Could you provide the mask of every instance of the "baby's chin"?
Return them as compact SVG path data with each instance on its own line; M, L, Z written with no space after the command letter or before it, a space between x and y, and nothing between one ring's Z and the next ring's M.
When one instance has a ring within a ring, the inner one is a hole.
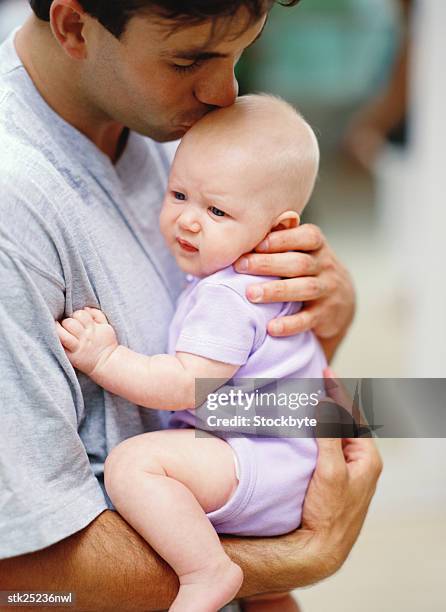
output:
M190 274L196 277L200 277L209 276L201 268L201 266L196 263L188 261L178 257L176 257L176 261L179 268L186 274Z
M185 274L189 274L194 276L200 278L206 277L223 269L229 265L211 265L207 266L202 264L202 262L195 262L176 257L176 261L178 266Z

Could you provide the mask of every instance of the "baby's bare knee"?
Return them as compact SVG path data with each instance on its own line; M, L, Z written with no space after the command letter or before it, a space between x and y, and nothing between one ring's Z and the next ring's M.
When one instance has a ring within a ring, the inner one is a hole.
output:
M127 495L130 488L143 477L150 475L165 476L166 472L163 466L161 450L156 443L149 440L141 440L139 436L125 441L116 446L109 454L105 462L104 471L104 482L107 492L115 504L115 498Z

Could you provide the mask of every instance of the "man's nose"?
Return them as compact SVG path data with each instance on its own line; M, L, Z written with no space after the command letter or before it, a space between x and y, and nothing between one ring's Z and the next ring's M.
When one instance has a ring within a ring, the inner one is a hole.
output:
M233 104L238 94L238 84L234 72L234 65L232 61L223 67L215 68L205 74L195 86L194 93L198 101L209 106L220 107L225 107Z
M181 228L187 231L195 233L199 232L201 230L201 226L199 221L197 212L195 211L193 206L189 205L182 213L179 219L179 224Z

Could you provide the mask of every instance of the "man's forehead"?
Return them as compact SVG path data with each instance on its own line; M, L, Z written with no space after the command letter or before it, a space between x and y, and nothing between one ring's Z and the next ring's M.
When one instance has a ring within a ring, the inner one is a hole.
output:
M190 25L186 24L180 27L167 22L157 21L160 35L160 46L159 51L161 57L181 57L187 59L211 59L217 57L227 57L234 48L245 48L251 45L260 37L266 22L267 15L264 15L256 21L247 21L246 16L240 17L235 16L230 18L222 18L218 20Z

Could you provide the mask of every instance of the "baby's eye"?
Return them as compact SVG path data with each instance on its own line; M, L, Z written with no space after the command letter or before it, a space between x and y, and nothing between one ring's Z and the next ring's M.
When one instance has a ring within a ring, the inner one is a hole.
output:
M181 192L173 191L173 194L175 199L183 201L186 200L186 195Z
M210 208L209 206L209 211L216 216L221 216L219 217L225 216L225 212L213 206L211 206Z

